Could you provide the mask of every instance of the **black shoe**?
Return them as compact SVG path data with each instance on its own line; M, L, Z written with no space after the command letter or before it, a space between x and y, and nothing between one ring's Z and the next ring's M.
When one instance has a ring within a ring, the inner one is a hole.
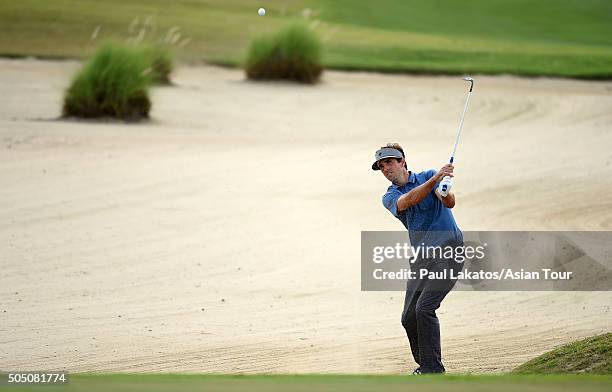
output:
M445 374L445 370L436 371L430 372L426 372L422 371L420 367L418 367L413 371L412 375L416 375L435 374Z

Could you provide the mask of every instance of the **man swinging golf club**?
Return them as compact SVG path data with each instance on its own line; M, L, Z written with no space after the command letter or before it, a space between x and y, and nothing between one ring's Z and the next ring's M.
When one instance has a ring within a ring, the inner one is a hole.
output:
M452 184L454 157L470 95L473 87L473 79L465 78L471 85L465 105L450 162L437 171L431 170L416 173L408 169L403 148L399 144L393 143L380 148L375 154L375 160L372 166L372 170L380 170L391 183L382 199L383 205L408 229L411 246L438 247L442 249L459 247L463 245L463 236L455 221L451 211L456 202L454 194L450 191ZM456 279L451 279L448 269L452 269L456 272L460 271L464 265L452 259L443 258L439 251L436 256L419 257L410 269L431 271L435 272L447 269L447 278L441 279L430 278L429 274L422 275L417 272L416 278L408 280L401 322L406 332L415 362L419 365L412 374L437 373L444 373L445 369L442 363L439 320L435 314L442 301L456 283Z

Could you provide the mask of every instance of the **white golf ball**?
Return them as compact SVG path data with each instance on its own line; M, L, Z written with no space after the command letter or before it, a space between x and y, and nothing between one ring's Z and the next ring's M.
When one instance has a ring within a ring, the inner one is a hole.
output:
M259 8L258 13L259 16L264 16L266 12L264 8Z

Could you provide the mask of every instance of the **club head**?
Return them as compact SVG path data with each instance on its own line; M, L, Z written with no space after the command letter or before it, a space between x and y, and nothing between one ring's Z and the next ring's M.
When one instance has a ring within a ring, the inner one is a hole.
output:
M468 91L472 92L474 83L474 79L473 78L468 76L469 77L464 77L463 80L469 82L470 82L470 90Z

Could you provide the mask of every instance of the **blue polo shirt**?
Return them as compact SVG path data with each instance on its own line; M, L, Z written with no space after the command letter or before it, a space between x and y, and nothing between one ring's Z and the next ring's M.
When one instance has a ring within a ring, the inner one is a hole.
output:
M401 212L397 212L397 201L399 197L427 181L436 174L436 170L430 170L415 174L411 170L407 184L401 186L391 185L382 199L383 204L394 216L400 220L409 232L410 241L412 246L418 246L422 244L426 246L441 246L449 240L463 242L463 236L454 219L451 209L445 207L435 194L436 187L419 203Z

